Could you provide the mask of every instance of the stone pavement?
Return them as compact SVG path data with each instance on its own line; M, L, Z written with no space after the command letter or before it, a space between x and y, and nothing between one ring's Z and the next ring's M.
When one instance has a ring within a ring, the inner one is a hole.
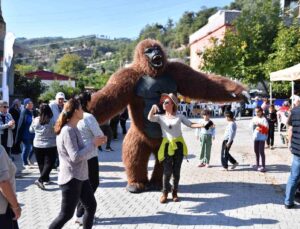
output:
M115 152L101 152L99 156L100 160L100 186L95 194L98 204L94 228L211 228L232 228L236 227L245 228L300 228L300 215L299 206L295 209L287 210L283 207L284 189L288 178L291 160L291 155L285 146L281 142L278 135L275 139L276 150L266 150L267 174L251 170L250 166L254 161L253 145L249 125L249 120L237 120L238 128L237 135L232 147L231 152L240 164L235 171L220 171L220 149L226 121L222 119L214 119L217 129L217 135L212 148L211 168L198 168L199 142L195 139L194 130L183 127L184 134L190 154L189 161L184 160L182 166L179 195L182 201L177 203L169 202L163 205L159 203L160 192L147 192L139 194L131 194L125 191L126 177L121 159L121 140L111 142ZM33 184L38 175L37 169L22 171L21 175L17 180L17 187L18 199L23 209L19 224L21 229L46 229L58 213L60 209L61 193L57 185L48 185L46 191L42 191ZM68 229L79 228L72 219L63 227ZM153 169L154 162L153 157L149 164L149 171ZM57 181L57 171L51 174L53 181Z

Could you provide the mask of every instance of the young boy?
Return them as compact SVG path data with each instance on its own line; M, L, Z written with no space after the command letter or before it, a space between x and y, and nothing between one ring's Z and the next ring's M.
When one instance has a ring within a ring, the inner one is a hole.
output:
M223 168L223 170L228 170L228 159L232 165L231 168L232 170L236 168L237 165L238 167L238 162L233 158L229 152L230 149L232 145L236 132L237 126L234 120L234 115L231 111L227 111L226 113L225 111L225 117L228 122L228 124L225 130L224 136L223 139L221 154L221 160Z
M200 163L197 167L202 167L206 166L208 169L210 166L209 164L211 151L212 141L215 137L215 127L213 123L210 119L210 111L208 110L203 110L202 113L203 120L201 120L200 124L202 124L202 128L197 128L196 131L197 140L201 139L200 140L201 147L200 154Z

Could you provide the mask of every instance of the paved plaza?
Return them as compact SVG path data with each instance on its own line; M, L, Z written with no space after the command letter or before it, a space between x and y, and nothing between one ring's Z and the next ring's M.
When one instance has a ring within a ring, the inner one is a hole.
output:
M249 126L249 118L237 121L238 128L236 137L231 150L232 155L236 158L240 165L233 171L221 171L220 162L220 151L224 130L226 123L224 118L220 119L213 119L216 125L217 134L212 149L211 168L199 168L199 143L196 138L193 130L184 126L183 131L189 151L188 161L184 160L182 166L179 194L181 201L176 203L170 201L166 204L159 204L160 192L147 192L139 194L128 193L125 189L127 183L121 156L121 140L111 142L114 152L100 152L99 156L100 162L100 185L95 195L98 204L95 221L94 228L206 228L273 228L300 228L300 205L295 209L286 210L283 206L284 190L288 178L291 161L291 155L286 146L282 144L278 135L275 136L275 150L266 150L267 173L262 173L252 170L250 166L254 163L253 143ZM55 184L46 186L47 190L43 191L33 184L38 176L38 169L31 169L21 171L17 180L17 187L18 199L22 206L23 211L19 223L21 229L46 229L60 211L61 193L59 187ZM63 227L68 229L79 228L72 219ZM57 171L51 173L52 181L57 182ZM149 164L150 175L153 168L154 162L153 157Z

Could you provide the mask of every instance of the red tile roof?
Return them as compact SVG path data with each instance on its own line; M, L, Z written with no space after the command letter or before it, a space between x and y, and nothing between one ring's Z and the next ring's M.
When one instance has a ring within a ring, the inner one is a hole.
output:
M29 78L33 78L36 77L41 79L42 80L73 80L73 78L72 77L59 74L52 72L41 70L33 72L27 73L24 75Z

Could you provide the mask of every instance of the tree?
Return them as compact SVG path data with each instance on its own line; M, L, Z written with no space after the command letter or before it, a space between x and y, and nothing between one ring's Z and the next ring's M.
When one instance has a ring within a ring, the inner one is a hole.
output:
M20 94L22 97L27 98L31 98L34 103L37 103L39 96L43 93L46 88L46 87L41 81L39 78L29 79L23 76L18 73L15 74L15 79L14 90L15 92Z
M24 76L27 73L35 71L38 68L34 67L36 66L30 65L16 64L15 67L15 72L19 74L18 75Z
M86 67L84 62L82 58L79 56L75 54L65 54L58 62L55 67L56 71L57 72L61 74L67 75L75 77L77 76L84 71Z
M290 67L300 62L300 30L299 25L296 20L291 26L287 26L282 23L279 26L279 31L272 46L273 52L269 56L267 65L266 69L266 73L268 76L271 72L279 70ZM275 94L280 94L284 93L287 94L290 92L291 86L289 82L280 82L276 83L273 83L272 87Z
M71 87L72 86L66 85L60 85L60 84L57 80L50 85L44 93L39 96L39 100L41 101L48 102L55 99L55 96L57 92L62 92L65 94L66 98L67 99L68 99L77 94L80 92L80 89Z
M241 80L246 83L255 84L260 82L265 86L265 90L269 91L264 82L269 76L267 75L265 70L267 61L270 53L272 53L272 45L277 34L278 29L278 25L281 20L279 16L280 10L279 1L269 0L256 0L254 1L244 1L242 12L234 24L235 26L235 33L230 32L226 34L220 46L214 46L214 48L206 50L208 53L204 55L204 68L212 72L221 73L228 75ZM227 64L228 60L228 66L223 66ZM221 64L219 67L217 63Z

